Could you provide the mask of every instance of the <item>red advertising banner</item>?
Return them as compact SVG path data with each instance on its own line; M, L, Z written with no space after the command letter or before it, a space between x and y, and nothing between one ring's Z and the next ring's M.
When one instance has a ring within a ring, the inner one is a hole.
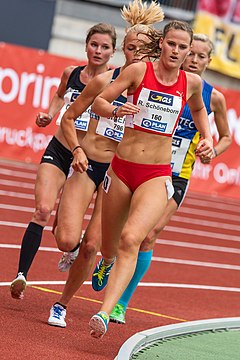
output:
M75 59L66 58L52 55L44 51L17 46L4 43L0 43L0 156L4 158L15 159L30 162L39 162L42 154L52 136L56 130L56 126L54 120L47 128L40 128L35 124L36 114L40 111L47 111L49 103L55 92L60 81L60 78L64 68L70 65L80 65L81 63Z
M3 43L0 43L0 157L29 162L39 163L42 154L52 136L56 130L55 122L45 128L38 128L35 123L36 114L40 111L47 111L51 99L59 83L61 74L66 66L73 65L79 65L85 63L74 59L51 55L46 52ZM218 89L224 94L226 99L229 125L232 133L232 145L225 153L215 159L208 165L203 165L197 159L190 183L190 189L199 192L236 198L240 198L240 95L240 91ZM214 140L217 141L216 130L214 123L210 118Z
M240 100L240 91L229 90L221 88L217 89L224 94L227 105L227 115L232 137L232 144L225 153L214 159L212 161L209 165L204 165L197 159L190 182L190 188L191 190L209 194L240 199ZM210 116L210 122L212 134L215 142L218 140L217 132L213 117Z

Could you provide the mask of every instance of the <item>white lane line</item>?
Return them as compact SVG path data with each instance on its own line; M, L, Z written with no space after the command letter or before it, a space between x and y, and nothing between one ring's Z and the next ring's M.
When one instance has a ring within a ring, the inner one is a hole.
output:
M220 210L223 212L229 211L232 212L240 213L240 209L238 205L237 204L235 205L228 204L227 201L227 199L225 203L216 204L211 201L207 201L198 199L191 199L187 197L186 197L183 204L188 204L196 206L198 208L200 207L213 208L216 210ZM231 215L228 214L228 216L226 213L226 217Z
M221 291L228 292L240 292L240 288L232 287L215 286L205 285L189 284L167 283L157 283L145 282L141 282L137 285L139 286L146 287L153 287L174 288L190 289L203 290ZM35 285L65 285L66 281L28 281L27 284L28 286ZM0 286L4 287L5 286L10 286L12 282L0 282ZM90 281L86 281L85 280L84 285L90 285L93 283Z
M160 244L172 246L182 247L187 248L192 248L200 250L217 251L217 252L232 253L240 254L240 249L234 248L222 247L207 245L188 243L171 241L167 240L157 240L157 243ZM19 249L20 249L20 245L8 244L0 244L0 248ZM50 247L40 247L39 250L44 251L55 252L59 252L61 251L56 248Z
M31 170L36 172L38 167L38 164L31 163L17 162L19 161L8 160L0 159L0 165L2 166L6 166L7 168L11 167L14 168L18 168L26 170Z
M231 215L227 217L226 214L227 213L221 213L214 211L210 211L198 209L191 208L184 206L184 203L179 209L177 213L177 214L182 213L184 213L198 216L199 217L201 216L209 218L209 217L221 219L226 220L226 216L229 220L234 221L240 223L240 216L236 215Z
M168 240L157 240L157 244L173 246L188 248L192 248L200 250L217 251L217 252L232 253L240 254L240 249L234 248L223 247L207 245L189 243L185 242L179 242ZM0 248L19 249L20 249L20 245L12 244L0 244ZM50 247L40 247L39 250L46 251L54 252L54 251L58 252L60 251L56 248Z
M180 233L186 235L193 235L194 237L198 236L203 237L205 237L230 241L233 241L240 242L240 238L239 236L231 235L220 233L204 231L193 229L182 228L170 226L166 226L164 229L164 231L175 232Z
M21 245L13 244L0 244L0 248L11 249L20 249L21 247ZM48 247L46 247L40 246L38 250L40 251L53 252L57 252L57 253L61 252L58 248Z
M197 243L192 243L177 241L170 240L158 239L156 242L157 244L164 245L180 247L197 249L200 250L214 251L228 253L233 253L240 254L240 249L236 248L224 247L218 246L208 245Z
M239 219L238 215L230 214L232 215L226 214L226 210L232 213L235 212L238 214L240 213L240 209L239 206L231 205L226 203L222 204L218 207L213 203L209 201L198 200L194 200L187 197L186 197L182 206L179 210L179 212L186 212L198 215L198 211L200 216L212 216L223 219L229 218L234 221L239 221ZM0 195L1 195L20 198L24 198L25 194L22 194L18 192L5 191L1 190ZM211 208L219 210L221 211L208 212L207 210L201 210L200 206L204 207ZM197 210L196 208L190 208L185 205L189 205L187 204L197 206ZM27 173L25 177L29 178ZM32 199L34 199L34 197L32 194Z
M0 179L0 185L4 186L13 187L21 188L34 189L35 186L34 183L20 182L10 180L6 180Z
M201 198L201 200L210 201L211 203L215 202L216 203L222 203L226 204L226 203L238 206L240 200L227 197L215 196L210 194L206 194L194 192L193 193L190 189L187 194L188 197L194 199L199 199L199 195Z
M10 210L17 211L33 213L35 210L35 208L30 207L20 206L5 204L0 204L0 209L6 210ZM55 215L56 213L55 209L53 212L52 210L52 215Z
M36 173L25 172L12 170L0 168L0 174L2 175L15 177L33 179L35 180L36 178Z
M204 267L218 268L222 269L235 270L240 270L240 266L236 265L226 264L216 263L206 262L187 260L170 258L158 257L154 257L153 255L152 260L153 261L168 263L171 263L184 265L188 265ZM0 244L0 248L11 249L20 249L20 245L12 244ZM48 247L40 247L39 250L42 251L54 252L58 252L60 251L56 248ZM99 251L97 255L101 255Z
M218 228L227 229L231 228L231 230L240 232L240 226L236 225L210 221L205 221L201 220L200 223L201 226L205 226ZM33 208L28 207L11 205L7 204L0 204L0 209L18 211L28 212L33 213L35 209ZM173 215L171 219L172 221L189 224L190 225L194 224L199 225L199 219L196 219L184 217ZM93 208L93 204L91 204L92 206Z
M153 255L152 260L154 261L167 263L171 263L183 265L187 265L204 267L208 267L222 269L235 270L240 271L240 266L238 265L232 265L228 264L216 263L207 262L188 260L178 259L159 257L154 257Z
M240 240L239 236L224 234L217 233L206 231L197 230L184 228L182 229L178 227L170 226L166 226L163 231L169 231L174 232L190 235L205 237L224 240L231 241L235 241L240 242ZM27 224L20 223L8 221L0 221L0 226L11 226L16 227L25 228L29 225ZM91 219L91 215L85 215L83 220L89 220ZM47 225L44 229L48 231L49 230L51 231L52 228L48 226Z
M7 210L19 211L24 212L30 212L30 213L34 212L35 209L32 207L19 206L15 205L4 204L0 204L0 209Z
M11 222L5 221L0 221L0 226L5 226L14 227L25 228L29 225L26 223ZM91 218L91 215L84 215L84 220L88 220L88 222ZM52 230L52 226L47 226L43 228L45 229L43 230L50 231Z
M205 237L224 240L229 241L233 241L240 242L240 240L239 236L230 235L226 234L219 233L215 233L204 231L200 231L192 229L182 228L170 226L166 226L164 230L164 231L168 231L186 234L191 235ZM0 226L5 226L14 227L25 228L29 225L23 223L4 221L0 221ZM83 220L89 220L91 219L91 215L85 215ZM52 227L46 226L43 230L51 231Z
M203 226L219 228L223 229L227 229L227 230L231 229L231 230L240 232L240 226L228 223L227 222L227 218L225 222L226 223L208 220L204 220L197 218L199 219L190 218L182 216L173 215L171 218L171 221L186 223L192 225L196 225L200 227Z
M140 286L147 287L163 287L180 288L189 289L208 290L220 291L235 292L240 292L240 288L232 287L213 286L207 285L187 284L167 283L147 283L143 282L145 283L139 283Z
M16 198L27 199L34 200L35 198L36 197L32 194L29 194L16 192L0 190L0 195L3 196L12 197Z

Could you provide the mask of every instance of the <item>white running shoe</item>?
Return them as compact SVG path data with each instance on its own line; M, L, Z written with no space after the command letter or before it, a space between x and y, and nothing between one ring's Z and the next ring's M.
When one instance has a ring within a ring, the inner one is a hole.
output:
M64 272L68 271L73 263L77 257L79 252L79 248L73 252L64 252L58 264L58 267L59 271Z
M50 315L48 319L48 324L54 326L65 328L66 326L65 318L66 316L66 309L64 309L60 304L56 304L52 306L50 310Z
M27 284L26 279L22 272L19 272L17 276L12 282L10 286L10 290L12 298L16 299L21 300L24 298L24 292Z

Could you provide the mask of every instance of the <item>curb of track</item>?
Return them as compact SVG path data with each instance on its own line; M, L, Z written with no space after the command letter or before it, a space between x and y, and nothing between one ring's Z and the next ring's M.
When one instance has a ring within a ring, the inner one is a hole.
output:
M163 326L158 327L139 332L129 338L121 347L115 360L130 360L133 356L142 351L151 345L153 345L156 341L170 339L179 336L189 334L198 333L204 331L212 331L223 330L240 329L240 317L232 318L220 318L204 320L192 321L187 322L183 323L174 324Z

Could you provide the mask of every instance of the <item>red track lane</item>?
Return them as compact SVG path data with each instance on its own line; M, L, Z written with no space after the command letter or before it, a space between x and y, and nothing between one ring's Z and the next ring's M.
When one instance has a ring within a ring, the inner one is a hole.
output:
M51 305L57 300L63 285L42 285L28 286L24 301L13 300L10 295L8 283L15 277L18 263L19 249L9 246L20 245L23 232L31 217L31 210L34 206L33 187L37 166L0 160L0 227L1 231L0 250L1 271L0 276L1 316L0 330L1 340L1 360L22 359L45 359L52 360L58 358L62 360L73 358L84 360L99 360L114 359L124 341L137 332L150 328L178 322L212 318L239 316L240 274L240 212L239 203L233 199L220 199L216 197L205 196L189 192L182 206L162 233L158 243L154 250L154 259L148 272L142 281L144 286L139 286L130 303L130 308L127 313L127 325L110 324L108 332L102 340L92 339L89 334L88 323L91 316L99 310L99 302L103 299L103 293L95 293L87 283L80 289L68 307L67 320L67 329L52 328L46 324ZM64 281L68 275L57 272L56 265L60 256L59 252L39 250L29 274L28 281ZM50 231L45 229L41 247L56 248L56 243ZM84 220L84 229L89 221ZM87 214L91 215L91 208Z

